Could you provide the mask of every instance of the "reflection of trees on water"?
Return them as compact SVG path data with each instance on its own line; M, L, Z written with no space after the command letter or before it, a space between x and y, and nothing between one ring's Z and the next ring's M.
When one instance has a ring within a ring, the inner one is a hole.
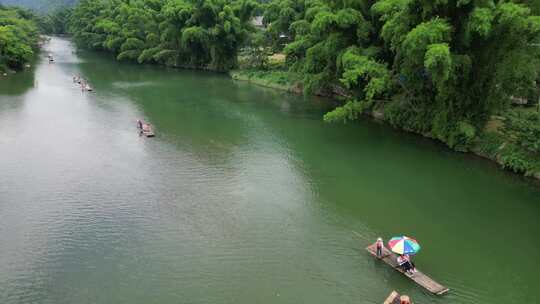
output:
M24 71L13 74L8 74L8 76L0 76L0 95L6 95L11 96L24 94L30 89L34 87L35 76L33 67Z

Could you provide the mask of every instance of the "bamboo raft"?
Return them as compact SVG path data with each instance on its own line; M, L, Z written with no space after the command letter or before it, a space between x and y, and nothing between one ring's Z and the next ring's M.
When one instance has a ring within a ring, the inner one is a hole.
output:
M449 288L443 286L438 283L423 273L419 271L413 274L408 274L398 265L397 260L397 255L392 252L386 248L383 248L383 252L381 260L396 270L400 272L412 280L416 283L432 293L438 295L442 295L448 292ZM366 248L369 253L377 259L376 250L376 245L372 244Z
M395 291L393 291L384 302L383 304L400 304L400 295Z
M152 128L149 124L143 123L142 126L142 128L139 128L141 134L147 137L154 137L155 135Z
M147 137L154 137L155 135L155 133L151 130L143 130L143 135L145 135Z

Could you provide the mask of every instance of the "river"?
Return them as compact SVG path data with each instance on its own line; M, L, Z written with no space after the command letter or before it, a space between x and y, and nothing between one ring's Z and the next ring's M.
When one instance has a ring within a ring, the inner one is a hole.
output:
M468 155L451 152L440 144L369 121L340 125L324 124L320 116L329 108L326 100L296 96L232 80L223 75L204 72L176 70L118 62L105 53L77 52L68 39L54 38L45 47L57 60L51 65L42 57L32 69L0 80L0 304L39 303L161 303L380 303L393 289L410 295L416 303L537 303L540 284L540 187L523 178L503 171L490 162ZM419 268L452 290L445 297L432 296L398 273L368 256L364 248L378 236L389 237L402 234L413 236L423 245L415 260ZM136 118L143 118L155 126L156 138L138 137ZM76 73L89 80L96 92L84 94L71 80Z

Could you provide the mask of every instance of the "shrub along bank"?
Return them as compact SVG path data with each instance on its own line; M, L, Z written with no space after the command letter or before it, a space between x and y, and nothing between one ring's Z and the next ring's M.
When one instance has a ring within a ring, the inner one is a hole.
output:
M478 154L494 160L507 169L540 179L540 113L533 109L512 109L499 116L494 117L492 121L494 128L486 128L475 140L472 150Z

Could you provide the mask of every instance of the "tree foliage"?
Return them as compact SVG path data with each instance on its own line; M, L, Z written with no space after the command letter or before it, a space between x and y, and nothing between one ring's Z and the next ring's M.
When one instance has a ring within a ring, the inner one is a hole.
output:
M431 135L458 149L465 149L492 113L507 107L511 96L527 96L534 88L538 78L540 53L540 17L536 16L539 7L535 1L483 0L446 0L442 1L420 0L369 0L347 1L313 0L295 1L274 0L268 6L265 16L270 28L276 27L283 31L288 31L294 39L284 50L293 70L304 75L304 84L306 93L331 91L335 85L347 88L351 94L342 107L326 115L326 121L345 121L357 118L364 110L384 109L386 119L395 126ZM283 3L291 3L287 8Z
M42 32L46 34L60 35L64 35L68 33L68 28L67 28L71 15L72 11L72 7L67 7L63 8L58 8L44 15L38 15L36 20L39 27Z
M513 139L515 143L527 151L540 155L540 113L536 112L512 111L505 116L505 129L506 136Z
M253 28L250 21L258 4L251 0L139 0L125 1L119 0L101 1L81 0L71 16L70 30L78 44L90 48L107 50L116 53L119 60L136 60L141 63L154 62L174 66L206 67L218 70L227 70L236 66L238 49L244 44Z
M33 18L36 17L31 13L22 9L10 8L5 8L0 5L0 72L8 68L19 69L23 66L23 64L30 60L34 54L34 50L38 39L38 30Z

